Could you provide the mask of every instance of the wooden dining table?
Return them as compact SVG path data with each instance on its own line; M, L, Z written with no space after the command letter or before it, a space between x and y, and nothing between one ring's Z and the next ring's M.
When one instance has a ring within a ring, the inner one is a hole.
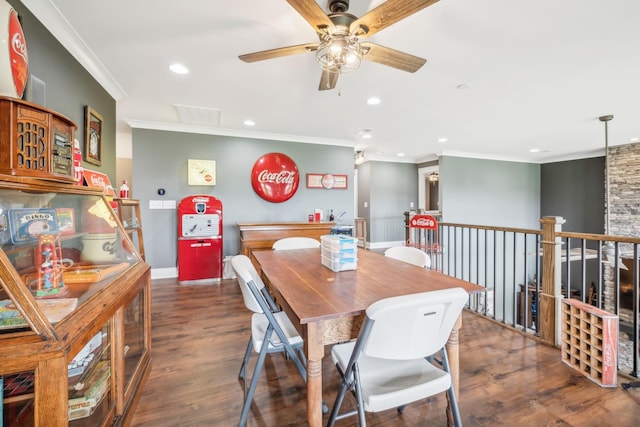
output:
M322 362L325 346L357 337L367 307L380 299L402 295L456 287L463 287L468 293L483 292L485 288L457 278L445 275L435 270L421 268L363 249L357 252L357 269L335 272L321 264L321 249L301 249L276 251L255 251L253 254L266 284L278 303L295 324L304 340L307 360L307 409L308 425L313 427L322 425ZM457 397L459 386L459 329L463 323L460 316L450 335L447 345L452 377Z

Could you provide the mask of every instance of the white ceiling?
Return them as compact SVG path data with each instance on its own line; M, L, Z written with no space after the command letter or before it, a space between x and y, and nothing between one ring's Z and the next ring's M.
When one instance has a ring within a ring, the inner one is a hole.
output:
M221 110L219 126L193 128L202 132L345 145L365 150L366 158L396 161L424 161L443 154L522 161L541 162L602 155L605 131L599 115L614 114L609 126L609 145L623 145L640 136L640 0L443 0L370 37L369 41L428 59L426 64L415 75L365 60L357 71L340 76L337 90L318 92L320 73L313 53L244 64L237 55L318 40L314 30L285 0L83 0L21 0L29 8L116 99L119 130L124 122L133 127L188 130L180 121L174 104ZM382 1L374 0L351 0L349 12L359 17ZM187 76L174 75L167 67L174 62L182 62L192 71ZM370 128L374 138L363 141L357 132ZM375 95L383 101L375 107L366 104L367 97ZM250 131L242 123L248 117L257 123ZM326 0L317 0L325 8Z

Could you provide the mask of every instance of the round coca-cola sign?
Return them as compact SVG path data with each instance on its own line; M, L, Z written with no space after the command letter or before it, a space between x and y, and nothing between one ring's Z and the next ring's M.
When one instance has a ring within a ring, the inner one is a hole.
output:
M17 12L5 1L0 1L0 32L2 35L0 38L0 95L4 95L18 98L22 97L27 82L28 74L28 58L26 42L18 16Z
M299 183L299 172L296 164L291 158L281 153L268 153L259 158L253 166L251 180L254 191L265 200L276 203L284 202L289 199L296 193Z

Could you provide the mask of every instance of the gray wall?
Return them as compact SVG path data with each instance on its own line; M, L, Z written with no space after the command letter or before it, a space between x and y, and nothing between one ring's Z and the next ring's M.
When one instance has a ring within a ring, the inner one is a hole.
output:
M76 137L80 143L81 148L84 152L84 106L89 105L103 117L103 158L101 167L83 162L83 166L90 169L100 171L108 175L115 187L115 120L116 108L115 101L30 12L18 0L9 0L9 2L19 14L27 44L29 59L29 73L44 82L46 86L45 101L43 106L64 115L74 121L77 126Z
M545 164L541 166L541 216L561 216L567 221L563 226L563 231L569 231L602 234L604 230L604 176L605 164L604 157L593 158Z
M541 216L562 216L566 221L562 227L563 231L584 232L588 233L603 234L605 217L604 212L605 188L604 184L605 174L605 162L604 157L593 158L561 162L550 163L542 165L541 194ZM592 260L585 265L585 283L598 283L599 266L596 261ZM580 262L572 262L571 267L571 287L575 289L582 289L582 274ZM567 263L563 263L561 267L561 278L563 287L566 283L567 271ZM572 247L580 246L581 242L574 239L571 243Z
M191 194L206 194L220 199L223 203L223 249L225 256L239 253L239 238L236 222L294 221L307 221L308 214L318 207L326 212L332 208L336 214L345 211L344 224L353 224L353 201L354 197L353 180L353 148L244 138L137 129L133 129L133 197L141 201L142 220L147 260L153 268L168 268L176 266L177 226L177 214L175 210L149 210L149 200L179 200ZM281 203L272 203L264 200L255 193L251 185L251 171L256 160L268 152L281 152L292 158L297 164L301 178L297 193L288 201ZM187 182L187 162L188 158L216 160L217 182L215 186L189 186ZM306 189L306 173L348 174L348 189ZM167 193L162 197L157 194L158 188L164 188Z
M370 161L358 166L358 203L360 216L367 220L367 241L375 247L377 243L390 243L405 242L405 233L404 212L410 209L410 202L417 208L418 192L418 176L416 164L397 163ZM369 207L363 208L366 201Z
M540 165L535 164L444 156L440 160L440 185L442 220L448 222L482 225L528 228L539 228L540 210Z

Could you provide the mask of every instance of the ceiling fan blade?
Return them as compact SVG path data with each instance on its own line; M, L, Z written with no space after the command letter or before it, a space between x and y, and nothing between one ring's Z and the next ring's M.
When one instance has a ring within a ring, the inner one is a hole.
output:
M336 85L339 75L338 73L329 72L323 69L321 76L320 83L318 89L320 91L334 89Z
M369 51L363 56L363 59L375 62L408 72L413 73L422 67L426 63L426 59L409 54L369 42L363 42L361 46Z
M265 60L286 56L316 51L319 43L306 43L308 44L303 44L279 48L262 51L241 55L238 57L243 61L248 63Z
M335 26L320 6L313 0L286 0L318 33L327 33L329 29L333 30Z
M350 33L354 33L360 37L368 37L401 20L437 2L439 0L388 0L379 6L370 11L352 23L350 27Z

